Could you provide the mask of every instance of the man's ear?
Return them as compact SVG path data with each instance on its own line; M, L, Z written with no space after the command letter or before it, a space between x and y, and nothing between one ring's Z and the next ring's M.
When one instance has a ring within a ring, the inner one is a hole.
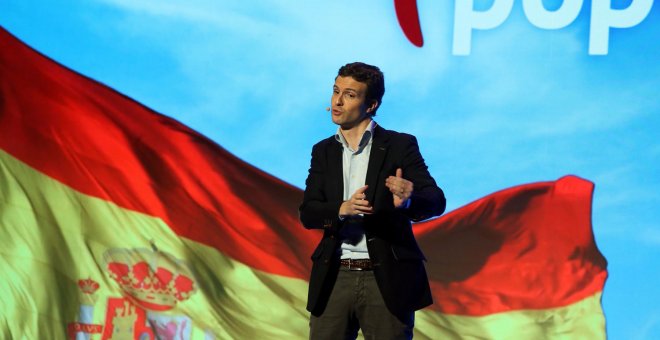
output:
M377 102L375 99L367 109L366 112L372 114L378 108L379 104L378 100Z

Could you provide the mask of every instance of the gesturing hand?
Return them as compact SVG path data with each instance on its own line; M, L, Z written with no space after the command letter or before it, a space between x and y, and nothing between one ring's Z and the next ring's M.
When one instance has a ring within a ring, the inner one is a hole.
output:
M373 210L366 198L365 192L368 186L368 184L354 191L356 192L351 196L349 200L343 202L340 207L339 212L339 216L344 217L351 216L361 214L371 214Z
M407 180L402 177L403 173L401 168L397 168L396 172L396 176L389 176L386 180L386 185L393 194L393 203L396 208L403 206L412 194L413 190L413 183Z

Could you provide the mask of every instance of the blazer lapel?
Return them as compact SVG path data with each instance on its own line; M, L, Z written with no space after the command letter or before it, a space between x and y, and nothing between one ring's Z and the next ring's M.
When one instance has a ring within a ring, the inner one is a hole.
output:
M378 183L378 176L388 151L389 144L388 141L388 137L385 133L385 130L378 125L375 126L370 155L366 178L366 184L369 186L366 192L367 200L370 202L374 202L374 198L377 186L386 184L384 183Z
M330 179L331 187L336 189L331 192L332 196L328 198L332 201L337 201L335 200L343 201L344 186L343 179L343 160L342 155L343 149L341 143L335 142L330 145L328 152L328 158Z

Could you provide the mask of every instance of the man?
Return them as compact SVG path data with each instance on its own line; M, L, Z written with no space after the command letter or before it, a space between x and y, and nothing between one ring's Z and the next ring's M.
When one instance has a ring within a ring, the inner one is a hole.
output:
M411 339L414 320L414 311L433 303L424 264L425 259L414 238L410 223L440 215L445 209L445 196L429 173L413 136L384 129L376 124L373 118L381 103L384 92L383 74L377 67L357 62L341 67L335 80L331 102L331 116L338 129L336 134L314 145L303 201L300 207L300 219L307 229L324 229L323 238L312 255L313 265L310 281L307 309L311 312L310 339L355 339L360 327L366 339Z

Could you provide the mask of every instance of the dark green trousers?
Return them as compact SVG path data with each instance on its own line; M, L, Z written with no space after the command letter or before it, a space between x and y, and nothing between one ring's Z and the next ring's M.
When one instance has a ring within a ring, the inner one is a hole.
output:
M322 315L318 316L310 315L310 340L325 340L356 339L360 328L365 339L385 340L390 339L413 339L414 311L402 319L392 315L387 308L381 295L374 276L373 271L351 271L341 267L327 305Z

